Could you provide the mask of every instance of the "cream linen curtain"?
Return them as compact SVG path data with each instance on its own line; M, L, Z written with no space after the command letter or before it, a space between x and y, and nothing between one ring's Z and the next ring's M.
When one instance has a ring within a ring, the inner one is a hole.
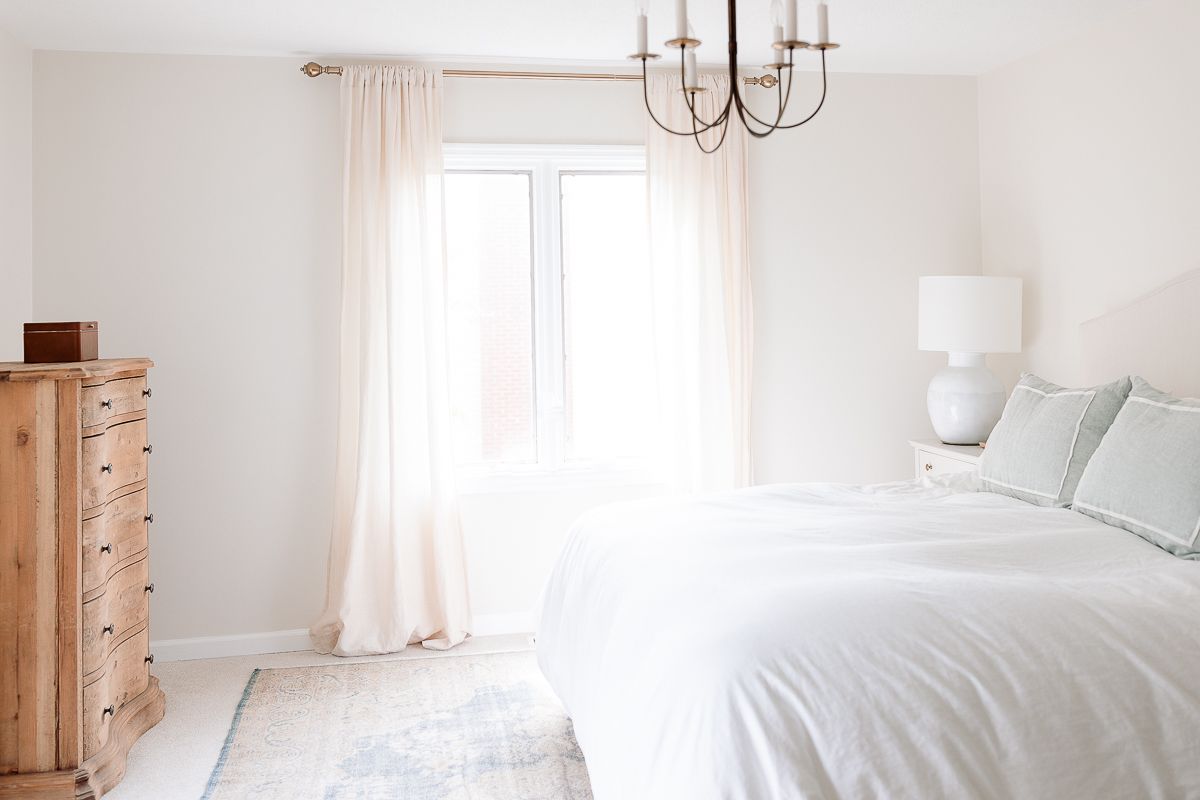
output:
M334 514L325 611L311 630L316 650L343 656L399 651L412 642L443 650L464 640L471 625L461 529L454 487L447 392L442 201L441 75L418 68L393 66L347 66L341 86L344 139L344 178L340 390Z
M660 427L666 474L676 489L697 492L736 488L751 483L750 416L753 324L747 231L747 135L735 116L722 147L711 155L701 152L692 138L666 133L647 117L646 154ZM691 117L680 92L680 77L652 76L647 87L652 108L663 123L676 130L691 130ZM727 76L701 75L706 92L697 96L697 110L704 119L715 119L730 89ZM712 131L701 138L711 150L719 135Z

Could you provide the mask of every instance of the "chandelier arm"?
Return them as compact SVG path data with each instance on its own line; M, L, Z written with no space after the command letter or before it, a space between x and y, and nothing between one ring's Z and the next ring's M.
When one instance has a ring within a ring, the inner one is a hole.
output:
M696 111L694 96L685 91L685 102L689 109L693 122L703 126L700 132L703 133L722 124L728 114L729 102L727 101L725 106L715 119L710 123L704 121Z
M730 98L743 125L750 134L757 138L762 138L768 135L772 131L761 132L754 130L746 118L747 111L744 106L738 86L738 48L737 35L736 0L727 0L728 16L728 36L729 70Z
M704 127L698 132L702 133L720 125L727 119L732 97L727 98L725 105L721 111L712 123L707 123L696 113L694 96L685 90L685 101L693 119L693 123L697 122Z
M756 122L773 130L778 127L783 114L786 109L786 102L780 94L780 108L775 124L759 118L748 108L739 103L739 114L744 122L747 116ZM778 86L778 90L782 93L782 81ZM789 92L790 90L790 75L789 77Z
M688 131L677 131L669 127L660 121L654 113L651 106L648 95L648 79L646 61L647 60L643 59L643 93L645 106L649 116L656 125L664 131L670 134L680 136L693 136L694 134Z
M798 122L786 125L779 126L780 129L790 129L798 127L812 120L819 112L822 108L827 95L827 79L825 63L825 51L821 50L822 74L822 94L819 102L812 112L805 118Z
M782 125L782 119L790 103L790 98L791 92L794 82L794 69L793 65L794 59L794 55L789 49L788 76L787 88L784 92L780 84L781 96L781 102L780 115L775 127L778 128ZM782 68L780 71L779 79L782 84Z
M694 140L701 151L705 154L711 154L716 152L722 146L727 134L730 120L728 114L729 102L727 100L726 111L723 115L724 122L719 139L712 149L706 149L701 142L700 135L701 131L697 131L694 136ZM695 130L695 119L693 116L693 127Z
M697 123L701 126L700 133L704 133L722 124L728 112L728 102L719 115L711 122L707 122L698 115L695 108L695 94L687 91L686 70L686 47L681 47L681 90L693 121L693 130ZM699 81L698 71L696 77Z
M788 77L786 95L784 91L782 77L782 69L777 70L778 74L777 90L780 102L776 121L772 123L759 118L749 108L744 108L745 114L756 122L769 128L770 132L783 127L781 123L789 102L791 89L794 76L793 69L793 51L789 48Z
M738 87L738 47L736 27L736 0L727 0L728 8L728 22L729 78L731 98L735 106L739 118L748 133L756 138L764 138L774 131L775 127L757 118L746 108ZM766 126L768 130L762 131L755 130L748 120L747 116Z
M747 132L752 136L756 138L765 138L771 134L776 128L768 123L764 123L753 116L740 101L737 105L737 112L740 119ZM753 119L761 124L766 125L767 129L763 131L756 130L750 122Z
M790 96L794 81L794 52L789 49L788 74L788 84L786 90L782 98L782 107L780 111L780 118L777 125L782 124L782 117L785 112L790 102ZM779 79L782 80L781 74Z
M751 136L757 139L765 139L774 133L776 126L758 119L755 115L750 113L750 109L745 107L745 103L742 102L742 94L737 95L738 119L742 120L742 124L746 131ZM759 124L768 126L766 131L755 131L754 126L750 125L750 120L753 120Z
M777 123L782 120L786 103L784 98L782 82L782 68L777 68L776 73L777 83L776 83L778 103L778 116ZM790 96L790 88L792 76L792 71L789 63L789 80L788 93Z
M728 115L731 98L727 98L726 104L716 118L710 123L702 119L697 112L695 106L695 98L694 94L687 91L686 79L686 69L680 68L683 69L681 76L681 84L683 91L685 102L688 107L694 123L698 122L703 128L700 132L702 133L720 125L724 122Z

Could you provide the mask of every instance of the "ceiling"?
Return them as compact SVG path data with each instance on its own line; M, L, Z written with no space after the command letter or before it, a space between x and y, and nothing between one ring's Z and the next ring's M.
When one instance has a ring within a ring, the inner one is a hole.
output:
M559 64L614 63L635 49L633 0L246 0L3 0L0 4L0 26L37 49L229 55L397 56L512 63L546 62ZM1135 5L1142 0L829 0L831 37L844 48L830 54L830 67L840 71L944 74L979 74L1045 47L1107 15ZM726 4L718 0L689 0L696 35L704 41L699 54L705 64L726 62ZM742 0L738 18L742 65L768 63L769 0ZM650 0L650 42L671 38L673 0ZM800 34L810 36L815 32L814 0L800 0ZM817 54L803 53L799 59L813 62Z

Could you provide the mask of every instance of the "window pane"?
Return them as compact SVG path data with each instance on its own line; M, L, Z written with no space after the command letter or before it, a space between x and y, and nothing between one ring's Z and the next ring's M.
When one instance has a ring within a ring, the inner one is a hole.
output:
M448 322L451 399L458 463L516 463L536 461L534 400L530 174L486 173L448 173L445 178L448 282Z
M643 458L652 439L656 388L654 383L650 286L648 270L645 175L610 173L606 174L565 174L561 175L564 284L564 340L566 355L566 418L568 459L606 459Z

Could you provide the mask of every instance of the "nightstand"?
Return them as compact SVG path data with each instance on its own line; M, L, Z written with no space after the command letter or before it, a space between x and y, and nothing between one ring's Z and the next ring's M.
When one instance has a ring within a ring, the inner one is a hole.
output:
M914 448L915 468L915 477L931 477L960 472L972 472L978 470L978 464L984 449L978 446L947 445L937 440L910 440L909 444Z

